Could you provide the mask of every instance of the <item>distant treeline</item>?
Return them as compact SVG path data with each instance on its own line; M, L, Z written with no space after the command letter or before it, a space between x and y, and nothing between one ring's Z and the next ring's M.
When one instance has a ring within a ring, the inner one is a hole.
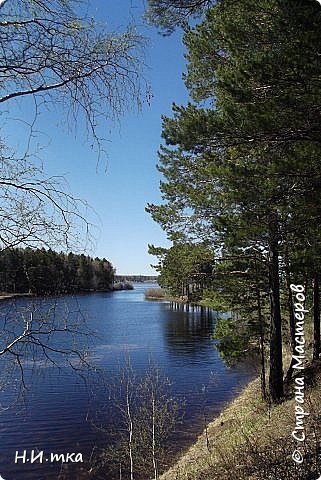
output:
M58 253L51 250L25 248L27 249L17 249L7 250L0 252L0 289L2 292L15 293L24 293L28 292L40 295L49 294L81 292L84 291L104 291L112 289L114 280L114 269L111 263L104 258L103 259L82 255Z
M115 281L122 282L141 282L139 283L148 282L157 282L157 281L159 277L158 275L116 275L115 277Z

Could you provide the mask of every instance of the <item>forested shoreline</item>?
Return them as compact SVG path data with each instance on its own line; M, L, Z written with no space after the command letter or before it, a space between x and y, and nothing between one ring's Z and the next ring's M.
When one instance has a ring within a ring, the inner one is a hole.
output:
M0 252L0 291L13 294L26 293L37 295L67 294L71 293L95 291L109 291L113 289L115 271L111 263L105 258L101 259L97 257L93 258L84 254L78 255L71 252L67 254L55 252L52 250L24 248L26 249L16 248Z

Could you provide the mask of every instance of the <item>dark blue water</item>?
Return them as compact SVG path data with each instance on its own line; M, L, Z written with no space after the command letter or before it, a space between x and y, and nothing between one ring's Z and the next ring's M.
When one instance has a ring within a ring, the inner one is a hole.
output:
M142 374L151 362L172 382L171 393L180 401L185 401L185 416L174 437L177 451L190 442L203 430L204 422L212 417L253 377L254 371L248 364L242 364L234 368L227 368L221 360L211 337L216 319L215 313L206 314L199 311L173 310L168 302L145 301L143 292L148 285L135 285L135 290L83 295L55 299L37 300L30 310L34 310L34 323L41 310L47 311L55 301L49 324L61 327L63 318L67 315L72 326L82 332L94 332L94 336L73 337L65 332L50 335L46 340L56 349L80 349L89 342L90 349L87 359L99 369L90 373L86 368L80 371L65 367L61 355L51 351L49 357L59 365L55 369L49 361L45 362L41 350L36 353L33 345L23 359L23 375L27 389L16 404L14 402L21 386L21 366L12 363L12 355L6 354L0 358L3 367L14 368L2 376L0 424L0 475L6 480L36 480L96 478L86 475L90 455L98 452L108 441L106 435L93 426L98 424L108 426L109 419L104 417L104 403L125 361L129 360L136 376ZM17 334L22 331L21 320L13 327L13 316L19 317L18 312L35 302L28 299L19 299L12 306L8 301L0 305L1 319L8 336L14 327ZM67 464L66 471L50 460L50 453L81 453L85 463ZM41 454L38 461L30 464L32 450ZM79 368L76 356L71 356L71 366ZM15 463L17 452L20 457Z

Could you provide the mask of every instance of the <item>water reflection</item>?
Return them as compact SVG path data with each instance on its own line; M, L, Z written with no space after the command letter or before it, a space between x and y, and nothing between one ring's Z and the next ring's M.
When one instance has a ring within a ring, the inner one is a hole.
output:
M163 324L163 331L164 339L168 348L168 351L177 355L191 356L190 355L202 356L203 352L209 348L209 344L214 345L210 338L213 333L216 320L215 313L207 310L191 310L187 311L182 309L178 310L169 304L164 307L166 314L166 320Z
M209 409L208 417L212 414L254 375L245 364L229 370L221 361L212 338L216 314L190 310L186 311L172 309L169 303L145 301L143 291L150 286L145 283L132 291L84 295L56 299L56 314L58 321L68 304L68 313L75 316L79 310L90 331L96 332L90 339L92 345L90 359L97 364L98 372L89 372L86 377L81 377L72 370L63 367L59 369L45 368L41 358L36 358L36 363L29 357L25 365L30 374L28 378L30 388L24 413L20 414L16 408L0 413L1 448L0 453L0 473L6 480L57 479L57 470L51 465L14 465L14 451L35 448L42 450L65 452L82 451L87 461L93 449L106 444L106 438L93 429L90 422L97 409L101 408L106 398L106 388L125 357L129 353L133 367L138 374L144 371L151 357L165 375L171 379L174 394L186 400L185 422L176 436L175 449L183 444L186 433L195 425L194 435L203 428L203 414L205 408ZM20 299L14 308L28 307L28 300ZM70 472L69 480L82 477L79 467L76 474ZM47 306L51 299L46 299L42 304ZM6 307L2 303L0 315ZM1 391L1 403L5 396Z

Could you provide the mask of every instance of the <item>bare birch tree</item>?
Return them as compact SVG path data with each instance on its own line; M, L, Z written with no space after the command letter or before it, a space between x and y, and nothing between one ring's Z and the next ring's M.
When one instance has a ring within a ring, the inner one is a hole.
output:
M97 149L99 159L104 150L104 140L99 133L135 104L139 107L144 98L146 90L142 77L144 40L131 25L122 33L109 32L86 14L86 4L75 0L68 1L60 0L8 0L0 4L0 103L3 108L0 117L12 126L13 120L7 114L17 105L26 105L27 117L23 119L27 129L26 152L17 155L5 141L6 133L5 126L0 129L0 219L2 223L0 248L9 248L13 246L47 242L52 247L57 243L66 242L71 232L72 220L82 220L86 229L84 204L67 193L63 179L48 177L33 160L30 145L37 135L36 126L38 115L43 111L58 110L67 123L67 129L80 129L85 125L88 144Z
M137 374L132 367L131 360L127 357L123 366L108 387L109 402L105 405L101 411L102 420L99 428L106 432L108 445L102 454L98 462L97 469L105 473L119 471L119 478L131 480L148 476L156 480L168 464L167 451L167 441L178 422L182 406L171 393L171 384L168 378L161 374L157 366L151 363L148 369L143 374ZM104 424L104 418L108 419L108 425Z
M40 113L55 111L65 120L65 129L83 133L89 145L97 151L98 159L104 151L104 131L128 109L134 106L138 109L145 97L145 83L142 77L144 40L131 25L122 33L110 32L90 17L86 3L76 0L1 0L0 5L0 97L2 126L0 132L0 250L21 246L61 248L68 249L75 247L88 231L87 204L70 194L63 178L47 176L45 172L46 161L42 166L32 151L37 135L37 123ZM61 315L59 323L66 323L63 328L49 312L38 310L31 317L28 308L25 312L13 310L14 318L2 312L1 316L0 355L3 371L19 366L23 386L23 359L36 360L41 353L43 360L53 359L58 353L64 360L77 355L81 361L85 358L81 350L75 347L74 340L87 332L86 327L74 326L68 311ZM24 152L15 152L14 145L8 145L6 124L10 123L11 129L16 126L11 113L18 107L24 112L22 121L26 127L26 147ZM72 346L65 349L58 344L52 346L52 339L61 335L68 336Z

